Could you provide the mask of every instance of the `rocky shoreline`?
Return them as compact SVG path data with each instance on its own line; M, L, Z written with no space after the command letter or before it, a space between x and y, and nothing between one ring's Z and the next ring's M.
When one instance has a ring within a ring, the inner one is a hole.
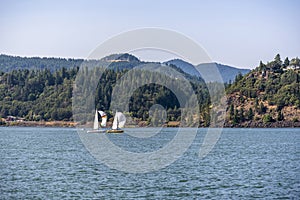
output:
M252 121L248 121L250 122L245 122L240 124L236 124L234 125L229 123L225 123L224 126L224 127L233 128L289 128L300 127L300 122L286 121L268 122L268 123Z

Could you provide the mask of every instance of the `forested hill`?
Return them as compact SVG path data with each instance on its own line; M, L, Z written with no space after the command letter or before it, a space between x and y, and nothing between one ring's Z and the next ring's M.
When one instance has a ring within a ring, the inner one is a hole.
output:
M124 54L113 54L97 60L93 59L74 59L70 58L66 59L66 58L36 57L27 57L13 56L1 54L0 57L0 71L4 72L8 72L19 69L24 70L26 69L31 70L41 70L46 69L54 72L63 68L68 69L76 67L80 67L83 62L85 65L89 65L96 66L94 65L108 66L108 68L118 70L131 69L138 64L144 63L132 55L126 53Z
M44 120L49 121L63 120L66 121L72 120L72 96L73 84L79 68L75 67L69 69L63 68L54 72L47 69L41 70L15 70L11 72L4 73L0 73L0 118L7 119L11 117L17 117L23 120L36 121ZM181 110L177 99L171 91L171 90L160 85L155 84L151 84L138 88L132 96L130 102L130 112L132 117L137 121L141 121L150 122L148 110L154 105L158 104L162 105L167 109L168 121L179 121ZM100 82L95 92L96 93L95 102L97 108L105 111L111 119L113 113L109 110L112 91L118 78L122 77L128 70L116 70L108 69L103 72ZM204 125L209 122L208 109L210 101L206 87L204 83L198 79L191 78L190 81L196 94L198 95L199 103L201 108L200 112L202 117L201 122ZM82 74L95 73L99 68L90 69L84 68ZM92 98L94 94L86 93L81 96L83 100ZM134 75L141 77L145 75L142 70L136 71ZM82 78L82 85L86 85L89 80ZM131 80L134 82L138 80L142 81L142 79L134 79L134 76ZM157 122L158 118L151 121ZM93 117L92 111L90 116Z
M275 126L291 126L300 120L300 62L299 58L294 58L290 61L287 57L283 62L278 53L273 61L266 63L260 62L260 65L245 76L240 75L236 77L236 81L227 87L228 99L228 112L227 125L230 126L256 127Z
M61 58L33 57L28 57L12 56L0 54L0 71L5 72L7 72L19 69L27 69L32 70L43 69L47 69L53 72L60 69L64 67L64 68L68 69L74 67L79 67L84 60L82 59L71 59Z
M228 97L228 109L226 122L226 126L256 127L281 126L300 126L300 62L298 58L281 60L280 55L277 55L274 60L265 64L261 62L259 66L244 76L242 74L238 75L232 84L226 84L226 90ZM44 65L46 68L30 68L35 60L40 63L52 58L29 58L28 63L24 62L24 68L5 71L5 70L0 71L0 118L2 122L12 117L16 117L22 120L35 121L50 121L61 120L68 121L73 119L72 112L72 100L73 84L79 69L78 65L83 61L77 60L71 60L72 65L63 65L57 64L55 70L47 69L55 63L68 63L68 59L55 59ZM164 106L167 111L167 122L174 121L180 121L181 111L177 98L169 89L155 84L152 84L141 87L135 91L130 100L130 114L136 121L140 122L144 125L149 125L153 122L157 123L156 119L149 117L149 109L156 104L160 104ZM122 77L131 68L141 63L137 58L125 53L123 57L113 56L107 57L102 62L112 62L111 68L106 69L102 75L96 91L95 103L98 109L106 110L111 120L112 114L109 109L112 92L118 78ZM199 122L200 126L208 126L210 122L210 109L214 108L211 104L207 85L200 79L193 77L174 65L167 65L178 70L190 83L198 98L200 115ZM187 125L194 123L192 116L188 121ZM137 72L136 77L143 77L144 75ZM88 94L84 94L82 98L90 98ZM95 73L92 71L87 71L82 74ZM14 57L16 63L19 58ZM15 66L21 66L21 62ZM158 67L162 64L156 63ZM82 85L86 84L84 79ZM88 68L83 68L83 70L88 70ZM135 81L134 77L130 80ZM132 83L126 83L127 86ZM90 116L93 117L92 111Z
M64 58L30 57L24 57L4 55L0 55L0 71L4 72L8 72L19 69L40 70L47 69L54 72L63 68L69 69L76 67L80 67L83 62L87 65L95 65L108 66L109 69L119 70L130 69L142 64L149 64L152 62L147 62L141 61L137 58L130 54L126 53L124 54L114 54L110 55L98 60L68 59ZM205 63L197 65L203 72L207 72L207 74L212 74L212 77L205 77L209 80L215 80L214 73L210 73L211 69L215 67L219 70L224 82L228 83L233 81L236 75L240 73L244 75L250 71L249 69L241 69L228 66L216 63ZM200 74L193 65L189 63L179 59L175 59L163 63L170 67L174 68L178 71L182 73L183 71L186 75L195 76L201 78Z

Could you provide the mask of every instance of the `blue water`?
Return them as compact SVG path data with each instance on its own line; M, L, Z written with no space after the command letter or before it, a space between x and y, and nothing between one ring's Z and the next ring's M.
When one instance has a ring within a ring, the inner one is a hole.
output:
M141 199L285 199L300 199L300 129L225 129L214 149L203 159L198 158L199 149L205 135L205 129L200 129L193 143L185 154L172 164L158 171L138 174L122 172L112 169L98 161L86 150L75 129L57 128L10 128L0 128L0 199L81 199L85 198L126 199L136 198ZM161 147L174 136L176 129L165 129L162 133L151 138L135 139L125 134L109 136L111 140L122 148L132 149L142 152L154 150Z

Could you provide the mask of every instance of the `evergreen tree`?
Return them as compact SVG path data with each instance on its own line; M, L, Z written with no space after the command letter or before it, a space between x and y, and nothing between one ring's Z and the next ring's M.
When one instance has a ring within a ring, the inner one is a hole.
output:
M274 59L276 65L281 66L282 64L281 57L280 59L280 54L277 54Z
M261 102L258 109L258 113L261 114L265 114L266 112L266 108L262 102Z
M252 109L251 107L248 111L247 116L248 121L249 120L253 120L254 114Z
M296 58L293 58L290 63L292 65L300 66L300 60L297 56Z
M282 112L283 111L279 111L277 117L277 121L283 121L284 120L284 116Z
M258 111L259 102L257 97L256 99L255 97L255 102L254 106L256 111Z
M290 62L287 56L284 61L283 67L284 66L285 67L289 66Z
M239 119L240 116L238 108L237 110L236 108L234 113L233 120L233 124L238 124L240 121L240 117Z
M244 110L242 107L240 110L239 116L240 122L244 122L245 119L244 114Z
M240 81L243 77L244 76L240 73L239 72L235 79L235 83L236 82Z
M231 104L229 110L230 121L231 120L232 120L234 116L234 106L235 105Z
M266 66L262 61L260 61L259 68L260 71L265 70Z

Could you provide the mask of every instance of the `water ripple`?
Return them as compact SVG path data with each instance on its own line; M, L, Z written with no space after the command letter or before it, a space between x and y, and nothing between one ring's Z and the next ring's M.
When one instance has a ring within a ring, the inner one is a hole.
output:
M205 129L201 129L189 150L173 164L161 170L155 172L142 174L131 174L110 169L97 161L87 152L74 129L52 128L0 128L0 199L97 199L101 198L114 199L219 199L299 199L300 194L299 169L300 152L299 148L300 144L299 129L226 129L212 152L202 160L198 158L198 153L205 134ZM113 142L129 151L142 152L152 151L163 146L174 137L172 129L168 129L164 134L158 134L151 138L142 138L134 139L126 134L110 136Z

